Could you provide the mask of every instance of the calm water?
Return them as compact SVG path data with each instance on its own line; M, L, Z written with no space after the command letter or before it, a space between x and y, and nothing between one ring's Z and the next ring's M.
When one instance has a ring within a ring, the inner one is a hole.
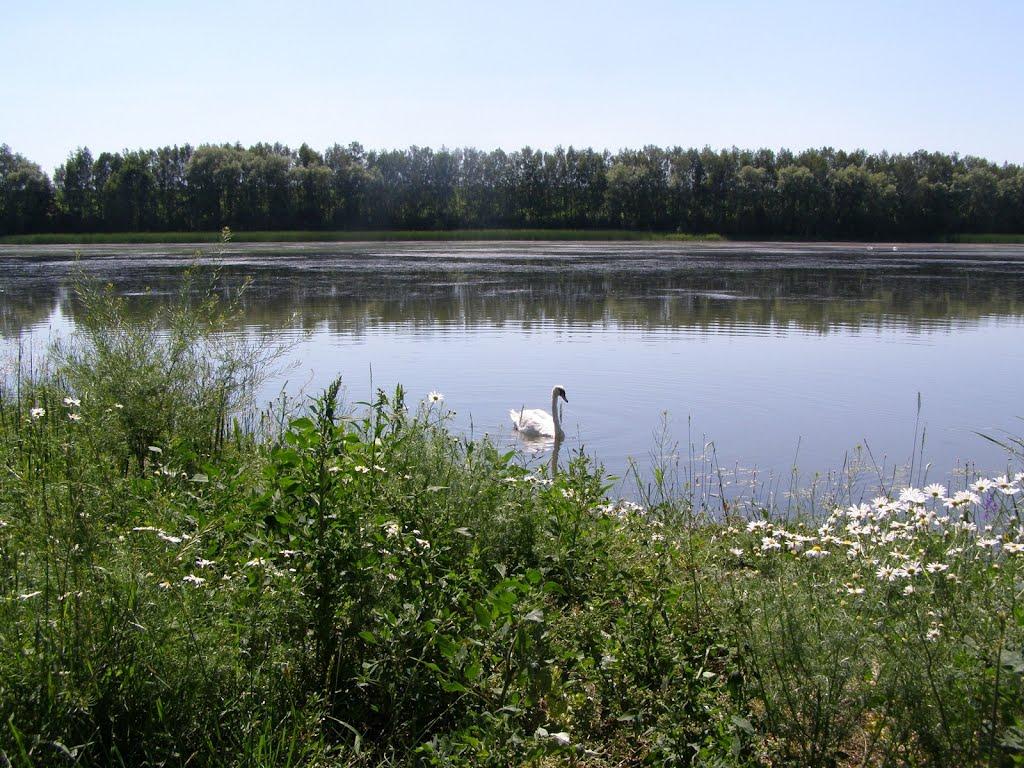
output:
M284 386L292 393L315 393L340 373L351 400L364 400L374 386L389 388L400 381L417 399L433 389L444 393L458 428L511 441L506 414L511 407L548 407L551 385L563 383L570 398L565 414L568 450L583 445L615 473L623 474L630 456L646 465L667 416L667 437L685 460L712 441L720 464L787 484L794 457L803 477L842 466L860 445L869 447L876 463L890 468L910 462L920 392L925 461L932 462L931 478L944 478L969 461L984 469L1006 469L1003 452L975 434L1024 433L1020 383L1024 374L1024 247L974 246L725 244L408 244L234 245L219 258L229 285L252 277L244 322L289 342L290 369L266 388L265 399ZM75 265L73 248L0 246L0 333L8 350L20 338L38 345L73 327L76 309L68 288ZM176 246L97 246L85 249L81 267L133 297L140 312L173 292L194 249Z

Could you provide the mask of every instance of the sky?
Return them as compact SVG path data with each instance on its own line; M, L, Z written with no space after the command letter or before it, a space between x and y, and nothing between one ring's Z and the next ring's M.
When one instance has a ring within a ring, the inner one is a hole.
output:
M123 0L7 2L0 31L0 139L50 172L79 145L95 153L187 143L256 142L308 143L316 149L357 141L369 148L474 146L480 149L571 146L613 150L648 145L802 149L821 146L896 152L924 149L983 156L997 162L1024 162L1024 59L1019 52L1024 6L1019 0L841 2L616 0L507 2L427 0L309 1Z

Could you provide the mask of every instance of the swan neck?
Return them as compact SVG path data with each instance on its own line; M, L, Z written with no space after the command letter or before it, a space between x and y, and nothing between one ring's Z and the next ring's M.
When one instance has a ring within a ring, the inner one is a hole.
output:
M563 433L561 425L558 404L558 396L557 391L553 391L552 395L551 412L556 436L560 436Z

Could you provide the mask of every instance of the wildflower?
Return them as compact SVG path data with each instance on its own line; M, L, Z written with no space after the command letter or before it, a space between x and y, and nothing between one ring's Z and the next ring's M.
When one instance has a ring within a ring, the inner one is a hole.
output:
M398 536L400 532L400 527L398 523L393 521L389 521L383 525L384 532L389 538L393 538Z
M441 403L444 399L444 395L438 391L434 390L428 393L427 398L428 402L432 403Z
M165 581L161 581L158 585L159 588L166 590L170 589L172 585L168 581L164 580Z
M866 517L871 513L871 508L868 504L851 505L846 511L845 514L847 518L858 520Z
M994 485L992 480L984 478L980 478L971 485L971 489L979 493L982 493L991 489Z
M267 561L263 558L259 557L250 560L245 563L243 567L262 567L267 565Z
M750 532L767 529L771 527L771 525L768 521L764 520L755 520L747 523L746 530Z
M430 549L430 542L424 539L415 538L416 543L424 549Z
M120 403L113 403L113 408L120 410L124 408L124 405Z
M865 588L861 587L854 587L846 584L846 590L847 594L856 595L861 595L866 592Z
M206 568L210 566L215 565L215 562L207 559L201 558L196 559L196 566L200 568Z
M655 542L659 542L664 541L664 535L656 533L651 535L651 541Z
M933 626L926 632L926 639L930 641L934 641L938 639L941 635L941 631L939 626Z
M1020 554L1024 553L1024 543L1014 542L1006 542L1003 546L1004 551L1009 554Z
M1007 476L1003 475L996 478L994 482L997 489L1004 494L1009 495L1013 495L1020 492L1020 488L1014 485Z
M804 553L804 557L812 559L816 559L826 557L831 553L823 549L819 545L815 545Z
M68 416L69 419L74 422L81 422L82 418L81 414L77 413L69 413Z
M39 407L35 407L30 409L30 416L33 420L37 420L45 416L46 412L45 408Z
M205 583L206 579L192 574L190 574L183 577L182 580L184 582L189 583L197 587Z
M931 562L925 566L925 570L929 573L937 573L946 571L949 567L947 564L935 562Z
M781 544L775 539L771 537L763 537L761 541L761 545L760 547L762 551L777 550L781 549Z
M162 531L158 531L157 536L161 539L169 543L173 544L177 544L181 543L182 539L181 537L168 534Z
M921 490L915 488L909 487L901 490L899 501L903 503L916 504L924 504L927 498Z
M913 577L921 574L923 570L920 563L915 561L906 563L902 568L907 577Z
M881 566L876 570L876 575L878 579L886 581L893 581L895 578L895 573L894 569L888 566Z
M744 550L740 548L729 548L729 553L738 558L742 557L744 553Z
M67 407L80 407L81 403L80 399L69 397L64 397L62 403Z
M940 484L930 484L923 489L925 494L932 497L934 499L945 498L947 491L946 487Z
M904 595L908 595L913 594L916 590L913 584L909 584L904 587L903 592Z
M994 548L1000 543L999 539L992 537L988 538L979 538L977 541L978 546L984 549Z
M368 474L371 470L367 467L363 465L357 465L354 467L354 471L364 474Z
M977 494L971 491L963 490L965 491L958 491L951 499L946 499L944 503L947 508L955 508L971 504L981 504L981 499Z

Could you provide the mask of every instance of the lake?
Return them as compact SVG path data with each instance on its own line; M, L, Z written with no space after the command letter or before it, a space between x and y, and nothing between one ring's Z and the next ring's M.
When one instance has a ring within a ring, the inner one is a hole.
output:
M920 445L929 480L946 480L972 464L984 471L1006 471L1006 454L977 433L1000 437L1024 432L1020 382L1024 376L1024 246L727 243L509 243L234 244L199 261L219 263L229 287L253 279L244 299L244 331L265 330L287 345L288 368L267 385L260 398L267 401L284 386L291 395L314 394L340 374L351 403L401 382L415 400L434 390L443 393L457 430L511 443L509 408L549 406L551 385L563 384L567 391L564 456L581 447L622 476L632 457L646 470L654 453L680 457L683 470L715 459L726 478L784 492L795 464L804 485L816 474L852 465L877 478L915 461L915 480L923 480ZM172 295L185 267L195 259L193 246L0 246L0 331L8 358L18 344L38 347L73 328L77 309L70 286L78 267L130 296L139 313Z

